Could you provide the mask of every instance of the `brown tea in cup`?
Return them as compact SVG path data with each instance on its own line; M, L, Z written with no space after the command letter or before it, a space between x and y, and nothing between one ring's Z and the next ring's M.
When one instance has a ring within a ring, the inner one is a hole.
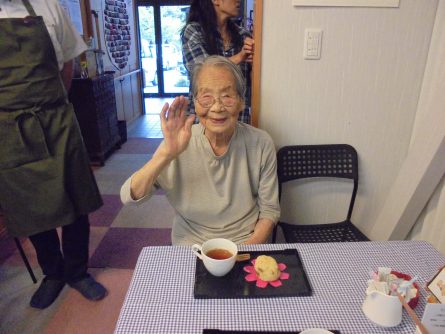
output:
M218 260L222 260L227 259L233 256L233 254L229 251L225 249L217 248L216 249L212 249L207 252L206 251L206 256L210 257L210 258Z
M220 277L226 275L234 266L236 262L236 257L238 253L237 245L228 239L220 238L215 238L205 241L202 245L194 244L192 246L192 251L198 258L202 260L204 265L209 273L215 276Z

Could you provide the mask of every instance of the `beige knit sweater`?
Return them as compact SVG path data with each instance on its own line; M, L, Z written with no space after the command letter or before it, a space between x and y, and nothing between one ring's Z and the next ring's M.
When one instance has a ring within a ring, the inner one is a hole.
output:
M267 218L274 222L278 221L280 214L276 168L276 154L272 139L266 132L243 123L238 123L226 154L216 157L205 135L203 125L197 124L192 126L192 137L186 150L166 167L157 179L153 188L141 199L135 202L130 195L131 176L121 187L121 199L124 204L137 205L149 199L157 187L165 190L169 201L176 211L172 232L172 243L186 245L196 243L200 244L209 239L219 237L227 238L237 243L242 243L252 234L256 223L260 218ZM146 219L150 219L149 212Z

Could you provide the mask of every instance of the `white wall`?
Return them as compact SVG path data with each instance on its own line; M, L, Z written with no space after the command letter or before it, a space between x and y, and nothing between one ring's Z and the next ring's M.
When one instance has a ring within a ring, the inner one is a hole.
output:
M379 239L401 239L407 236L426 205L429 213L434 206L427 205L428 201L437 187L441 191L438 186L445 173L445 115L444 111L445 97L443 93L445 89L445 65L443 61L445 54L445 4L441 1L438 8L430 46L426 68L417 110L413 134L408 152L396 178L388 194L384 205L371 233ZM445 232L445 228L440 229L434 228L431 232L437 235ZM443 222L445 215L437 219ZM430 204L438 201L433 199Z
M445 1L441 0L439 3L426 71L418 108L412 141L410 148L411 150L419 140L427 141L432 144L429 146L434 146L433 138L436 137L436 144L442 137L442 145L444 145L445 129L445 60ZM436 187L434 192L408 237L414 239L426 240L430 242L445 256L445 177L443 175L441 181ZM445 154L441 158L442 176L445 170ZM423 128L428 128L428 132L426 136Z
M445 228L444 224L445 218L445 179L442 179L433 195L419 217L418 221L411 231L407 238L411 240L425 240L429 242L433 245L445 256Z
M438 1L434 0L421 1L413 0L400 0L400 8L293 7L290 0L264 0L260 127L268 131L272 136L278 148L287 144L347 143L358 149L360 165L360 186L353 219L362 230L369 235L408 151L420 93ZM323 190L306 188L297 199L314 198L312 202L304 206L282 203L283 217L298 219L307 223L322 222L329 213L340 218L344 208L339 205L343 190L332 200L326 200ZM322 28L323 32L322 58L318 60L303 60L304 28Z

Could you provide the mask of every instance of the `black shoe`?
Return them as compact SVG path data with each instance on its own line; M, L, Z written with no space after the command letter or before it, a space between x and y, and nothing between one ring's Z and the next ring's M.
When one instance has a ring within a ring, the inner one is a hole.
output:
M30 306L36 308L40 309L44 309L51 305L59 295L65 284L65 282L61 280L49 279L45 277L37 290L32 297L30 302Z
M93 301L101 300L107 295L107 291L103 285L94 280L90 275L86 277L73 283L68 283L70 286L79 292L87 299Z

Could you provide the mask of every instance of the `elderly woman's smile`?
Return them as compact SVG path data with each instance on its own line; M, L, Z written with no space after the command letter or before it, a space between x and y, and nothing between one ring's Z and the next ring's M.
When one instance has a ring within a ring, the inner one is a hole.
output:
M203 67L197 79L196 111L200 119L201 124L206 128L206 136L211 140L215 137L223 137L229 140L235 129L237 122L239 113L243 110L244 106L243 100L240 98L236 88L236 81L233 75L227 68L220 66Z

